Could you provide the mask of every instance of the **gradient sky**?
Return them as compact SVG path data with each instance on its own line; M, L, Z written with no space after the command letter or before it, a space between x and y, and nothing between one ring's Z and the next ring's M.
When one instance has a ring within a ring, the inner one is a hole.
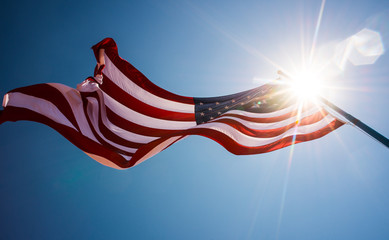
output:
M23 121L14 123L8 122L0 126L0 239L389 239L389 150L354 127L347 125L320 139L266 154L247 156L235 156L213 141L199 136L191 136L132 169L121 171L103 166L91 159L55 131L41 124ZM274 79L280 67L289 70L301 66L302 59L308 56L315 42L315 54L325 46L338 43L365 28L379 32L384 46L389 46L389 0L327 0L324 5L320 28L317 23L322 4L321 0L229 1L99 1L22 1L5 1L0 8L1 51L0 64L1 73L0 90L1 95L14 88L45 82L59 82L73 87L93 73L95 60L90 47L106 37L113 37L118 45L120 55L135 66L157 85L180 95L201 97L225 95L256 87L265 79ZM339 106L388 137L389 133L389 56L386 52L372 65L355 66L349 62L329 81L337 88L331 90L329 98Z

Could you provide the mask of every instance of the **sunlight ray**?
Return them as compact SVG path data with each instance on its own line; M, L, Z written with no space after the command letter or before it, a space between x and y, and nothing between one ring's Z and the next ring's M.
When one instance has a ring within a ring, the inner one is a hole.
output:
M322 0L322 1L318 18L315 30L313 41L310 53L309 62L310 63L312 63L313 58L316 45L318 34L320 27L323 13L326 0Z
M286 175L284 182L284 185L281 199L280 210L278 220L276 236L276 240L277 238L278 240L280 231L283 215L285 205L287 190L289 181L289 177L291 169L292 161L294 153L295 144L296 138L296 132L300 122L302 110L304 105L304 101L300 101L298 107L298 112L296 116L296 119L297 125L294 127L295 133L293 136L292 143L290 149L288 160L287 170Z

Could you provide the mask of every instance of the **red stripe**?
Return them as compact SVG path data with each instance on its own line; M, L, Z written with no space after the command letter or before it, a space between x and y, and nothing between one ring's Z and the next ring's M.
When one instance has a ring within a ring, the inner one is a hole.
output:
M140 147L144 144L127 140L115 134L108 128L106 126L102 121L102 119L100 115L99 118L99 129L105 138L117 144L127 147L136 149Z
M129 167L131 167L137 164L141 158L148 154L151 151L160 144L169 139L171 137L162 137L160 138L155 140L149 143L138 149L129 162ZM180 136L180 135L182 136L166 146L160 151L157 153L161 152L180 140L186 136L182 134L182 130L181 133L176 133L176 136Z
M118 49L115 41L111 38L107 38L92 47L95 54L96 59L98 59L98 53L99 49L105 49L105 53L116 67L128 78L140 87L157 96L173 101L182 103L193 104L193 97L187 97L178 95L165 90L159 87L146 78L143 74L128 62L120 57L118 53Z
M144 144L127 140L117 135L110 130L104 123L102 117L102 107L106 107L107 106L103 105L101 100L97 92L92 92L88 93L81 93L84 98L88 97L92 97L96 99L98 101L99 109L98 115L99 119L98 120L98 124L99 130L105 138L113 142L126 147L134 148L138 148L142 146Z
M121 168L126 168L129 166L129 162L116 152L110 150L104 146L86 137L79 132L65 125L59 124L52 120L38 113L28 109L9 106L7 106L3 112L1 116L0 123L7 121L14 121L12 122L23 120L32 121L44 124L52 128L58 132L74 145L79 148L83 151L89 153L99 156L109 160L113 163Z
M297 115L299 111L296 106L296 108L292 110L292 111L279 116L273 117L269 117L265 118L261 117L251 117L243 115L232 113L228 113L228 112L222 115L222 116L226 116L239 118L245 120L258 123L273 123L282 121L288 119ZM309 109L313 107L312 105L302 106L301 112L309 111ZM323 109L321 108L317 111L323 111Z
M198 135L206 137L211 139L217 142L230 152L237 155L246 155L257 154L274 151L288 146L302 142L313 140L322 137L343 125L344 123L338 120L335 120L330 123L321 129L311 133L307 134L296 135L294 142L293 140L294 136L289 136L276 141L266 145L255 147L250 147L242 145L232 139L226 135L218 131L212 129L204 128L196 128L179 131L175 134L158 139L145 145L136 152L133 156L130 162L130 166L134 165L145 155L164 141L171 137L178 136Z
M199 135L207 137L217 142L223 146L227 150L234 154L239 155L244 155L257 154L274 151L275 150L292 145L294 136L289 136L263 146L254 147L250 147L244 146L236 142L226 135L218 131L210 129L202 128L200 129L190 129L186 131L193 135ZM324 136L332 131L336 129L344 124L338 120L334 120L323 128L312 133L306 134L296 135L296 138L294 142L296 144L301 142L313 140Z
M76 129L80 131L80 129L77 122L73 112L69 103L61 91L54 87L50 85L46 84L37 84L35 85L18 88L9 92L17 92L21 93L46 100L54 104L59 110L72 124Z
M155 140L145 145L137 150L131 159L129 163L130 168L131 167L135 165L139 160L151 151L160 144L168 139L173 136L168 136L166 137L162 137ZM182 135L182 137L178 139L180 139L183 137L184 137L182 133L184 131L180 131L173 135L176 136ZM173 143L176 142L175 140ZM169 147L171 145L170 143Z
M104 74L103 83L100 87L102 91L103 91L118 102L131 109L135 111L151 117L156 118L167 120L182 121L195 121L194 104L192 100L193 109L193 113L184 113L166 110L155 107L147 104L135 98L129 94L119 87L106 76Z
M254 147L248 147L239 144L224 134L215 130L204 128L197 128L180 131L176 131L176 133L156 140L140 148L134 155L132 159L128 162L121 156L114 151L110 150L105 146L98 144L71 128L55 122L37 113L27 109L19 108L8 106L1 114L0 122L10 121L27 120L39 122L49 126L56 130L76 146L86 152L101 156L108 159L121 168L127 168L136 164L136 162L155 147L170 137L176 136L199 135L207 137L216 141L233 154L241 155L256 154L273 151L293 144L293 136L290 136L264 146ZM336 129L344 124L338 120L334 120L322 129L309 134L297 135L294 143L298 143L313 140L321 137Z
M265 129L261 130L248 128L248 127L241 123L233 119L217 119L212 122L217 122L226 124L232 127L246 135L253 137L262 138L269 138L278 136L293 128L297 126L300 126L312 124L317 122L323 119L328 113L326 113L318 112L312 115L303 118L299 123L296 119L296 122L290 124L283 127L271 129Z
M297 109L293 110L293 111L276 117L260 118L251 117L243 115L231 113L227 113L222 115L223 116L234 117L242 119L248 121L259 123L273 123L282 121L290 118L296 116L298 112Z
M110 109L106 107L106 111L107 117L111 123L125 130L141 135L153 137L158 137L163 136L167 134L173 134L180 130L169 130L161 129L146 127L142 125L137 124L127 120L118 115Z
M97 140L103 145L112 151L128 156L132 156L134 154L129 152L128 152L116 147L111 144L107 142L99 135L95 129L89 116L87 108L88 104L88 99L87 101L88 93L81 92L81 97L82 97L84 113L86 118L89 125L89 127L92 132ZM100 113L100 107L99 109L99 115Z
M5 110L0 110L0 124L1 124L7 121L4 114L3 115L4 111Z

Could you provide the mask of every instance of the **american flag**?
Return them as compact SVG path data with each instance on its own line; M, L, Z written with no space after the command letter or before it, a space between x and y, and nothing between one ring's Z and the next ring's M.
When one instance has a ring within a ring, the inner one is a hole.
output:
M330 114L324 108L314 104L302 106L295 99L291 99L285 92L285 87L275 84L268 84L246 91L226 96L206 98L197 98L180 96L165 90L155 85L133 66L118 55L118 48L113 39L107 38L92 47L99 65L95 71L95 77L89 77L75 89L58 83L41 84L14 89L4 96L3 104L4 110L0 112L0 122L26 120L42 123L53 128L92 158L105 165L120 169L132 167L155 155L188 135L200 135L215 140L230 152L237 155L256 154L273 151L293 144L320 138L344 124Z

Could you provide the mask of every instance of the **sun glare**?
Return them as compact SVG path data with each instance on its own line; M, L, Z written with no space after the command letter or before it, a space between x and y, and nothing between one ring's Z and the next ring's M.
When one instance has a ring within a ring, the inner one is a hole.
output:
M299 98L302 100L314 100L316 97L321 95L322 93L323 88L321 79L318 73L315 71L309 70L311 71L303 71L293 76L290 83L292 92Z

